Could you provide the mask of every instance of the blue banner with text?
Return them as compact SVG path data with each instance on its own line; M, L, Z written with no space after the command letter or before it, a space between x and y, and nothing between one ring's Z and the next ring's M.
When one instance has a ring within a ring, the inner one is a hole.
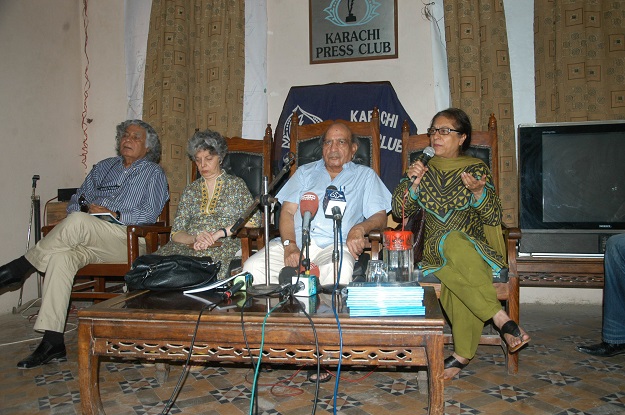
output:
M298 113L301 125L321 122L330 119L340 119L356 122L369 122L374 106L379 109L380 117L381 165L381 178L391 192L399 181L403 173L401 156L402 150L401 135L404 119L409 123L411 134L416 134L416 126L402 106L390 82L354 82L292 87L287 97L275 131L275 156L274 165L279 169L280 160L288 151L290 143L290 124L293 111Z

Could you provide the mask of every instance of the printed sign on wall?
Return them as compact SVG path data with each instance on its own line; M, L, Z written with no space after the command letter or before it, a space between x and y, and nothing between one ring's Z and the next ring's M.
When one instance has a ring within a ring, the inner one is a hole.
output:
M310 64L350 61L397 58L397 0L309 0Z

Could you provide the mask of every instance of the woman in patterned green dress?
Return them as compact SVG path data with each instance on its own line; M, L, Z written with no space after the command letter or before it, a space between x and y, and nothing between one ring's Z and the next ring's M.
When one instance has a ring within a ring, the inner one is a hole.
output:
M433 118L428 133L435 155L426 166L420 161L413 163L393 193L393 213L398 217L408 217L420 207L424 209L426 218L424 251L421 266L425 275L435 272L441 283L440 302L451 323L454 342L454 353L445 360L444 379L451 379L464 368L475 355L484 324L491 319L499 329L511 352L515 352L530 340L529 336L511 320L498 301L492 278L506 265L502 253L496 250L503 246L501 228L502 213L500 201L496 193L488 167L479 159L463 155L470 144L472 128L468 115L460 109L450 108L437 113Z
M218 132L207 130L196 132L189 142L187 152L190 159L195 162L201 177L188 185L183 191L172 228L171 241L157 251L158 255L210 256L215 261L221 261L222 265L218 276L219 280L225 277L231 260L241 248L240 240L231 236L230 228L244 213L254 200L243 179L228 174L220 167L228 149L226 141ZM245 226L259 226L261 221L258 213ZM213 246L217 241L221 242L217 246Z

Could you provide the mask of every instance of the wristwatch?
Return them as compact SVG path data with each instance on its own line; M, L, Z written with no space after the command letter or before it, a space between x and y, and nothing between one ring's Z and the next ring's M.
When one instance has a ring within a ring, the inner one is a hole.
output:
M287 239L282 242L284 247L286 247L290 245L291 243L295 244L296 242L296 241L288 239Z
M120 220L121 216L121 215L120 211L116 211L115 214L116 214L115 216L118 221Z

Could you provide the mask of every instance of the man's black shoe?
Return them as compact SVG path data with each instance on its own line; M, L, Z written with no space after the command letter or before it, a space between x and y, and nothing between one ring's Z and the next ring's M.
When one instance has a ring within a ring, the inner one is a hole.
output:
M20 257L4 265L0 266L0 290L5 288L14 289L19 287L22 283L27 274L34 272L34 269L24 256Z
M625 343L619 344L602 342L597 344L584 346L577 346L577 350L581 352L595 356L604 357L611 357L616 355L625 353Z
M64 344L57 345L55 346L46 341L42 341L35 351L29 356L21 361L17 365L18 369L29 369L37 367L47 363L55 359L64 358L66 355L66 349Z
M18 287L21 283L25 275L20 275L15 272L13 268L9 265L11 264L7 264L0 267L0 290L6 287L10 289L14 289Z

